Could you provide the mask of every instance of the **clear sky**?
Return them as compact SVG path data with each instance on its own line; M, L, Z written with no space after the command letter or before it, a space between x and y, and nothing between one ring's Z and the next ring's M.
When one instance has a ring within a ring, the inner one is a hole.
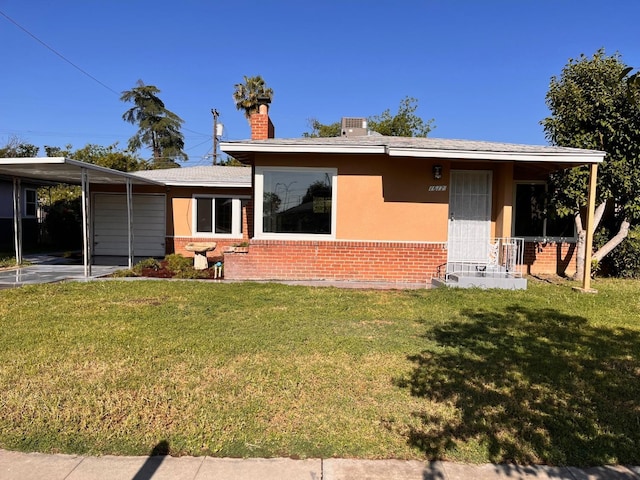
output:
M123 149L137 128L121 119L129 105L119 100L120 92L133 88L138 80L159 88L166 107L184 119L183 131L189 160L184 166L211 164L212 107L218 109L224 128L223 141L249 138L249 125L232 101L233 86L247 76L261 75L275 92L270 112L277 138L300 137L308 128L309 118L332 124L345 116L369 117L390 109L393 114L405 96L418 98L418 116L436 121L431 137L482 140L543 145L547 143L539 121L549 114L544 101L551 77L559 74L568 60L604 48L607 54L620 53L625 64L640 68L640 1L636 0L267 0L100 0L0 0L0 41L2 56L0 79L0 146L13 136L32 144L79 148L89 143L107 146L117 142Z

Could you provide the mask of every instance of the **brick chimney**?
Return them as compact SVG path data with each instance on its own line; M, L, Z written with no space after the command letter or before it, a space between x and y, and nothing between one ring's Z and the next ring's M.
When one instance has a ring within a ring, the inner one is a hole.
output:
M269 98L264 97L259 99L259 103L258 112L251 114L250 120L251 132L251 140L262 140L272 138L275 136L275 129L269 117L268 112L270 100Z

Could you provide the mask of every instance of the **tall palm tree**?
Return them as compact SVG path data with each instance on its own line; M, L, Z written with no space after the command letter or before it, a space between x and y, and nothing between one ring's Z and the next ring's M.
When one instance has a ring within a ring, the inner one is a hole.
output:
M235 90L233 96L237 110L243 110L246 118L249 119L252 113L256 112L258 108L260 99L267 98L270 102L273 97L273 89L266 87L264 79L260 75L252 77L243 76L244 83L235 84Z
M184 151L184 137L180 130L183 120L174 113L166 109L164 104L158 96L160 90L152 85L146 85L138 79L137 86L130 90L122 92L121 100L125 102L133 102L134 106L125 112L122 118L127 122L138 125L139 131L128 141L128 146L131 151L136 151L144 145L151 149L153 153L154 168L178 167L177 160L187 160L188 156Z

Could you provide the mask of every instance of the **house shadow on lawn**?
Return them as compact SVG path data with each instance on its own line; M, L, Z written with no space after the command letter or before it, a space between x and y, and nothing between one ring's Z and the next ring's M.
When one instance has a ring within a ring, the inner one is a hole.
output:
M422 450L429 459L451 458L451 453L473 445L487 454L492 462L538 463L583 466L610 464L640 464L640 336L637 331L591 326L584 317L568 315L553 309L531 309L513 304L500 311L468 310L462 312L463 318L436 327L425 334L430 346L420 354L410 357L415 368L406 377L395 380L398 386L409 389L413 395L437 402L438 408L425 407L422 412L414 412L415 422L403 431L411 445Z

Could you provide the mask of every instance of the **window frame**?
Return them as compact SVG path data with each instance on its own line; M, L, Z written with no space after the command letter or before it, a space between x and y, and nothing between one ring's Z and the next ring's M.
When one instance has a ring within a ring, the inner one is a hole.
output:
M546 235L548 217L547 219L546 211L543 220L543 228L542 235L530 236L518 236L518 238L524 238L525 241L544 242L562 242L575 243L577 240L575 225L572 221L573 236L550 236ZM516 227L517 201L517 191L518 185L543 185L546 193L548 192L548 182L541 180L519 180L514 182L513 194L512 217L512 236L516 236L515 231ZM547 206L545 202L545 211Z
M37 189L33 188L24 188L23 218L37 218L38 214L38 198ZM28 192L33 192L34 196L34 201L29 203L28 198ZM33 205L34 213L32 214L28 214L28 208L31 203Z
M242 201L250 198L246 196L216 194L192 194L192 206L191 211L192 225L191 229L193 237L210 238L221 238L240 239L243 237L242 226ZM231 225L231 233L215 233L215 220L216 210L215 203L216 199L230 199L232 200ZM197 205L198 199L212 199L212 205L211 219L213 232L201 232L197 230L198 225L197 210Z
M299 240L335 240L336 236L337 214L337 181L338 173L337 168L327 167L293 167L271 166L255 166L255 204L254 227L254 235L256 239L276 239ZM263 202L264 194L264 174L267 172L293 172L297 173L314 172L330 174L331 180L331 234L296 233L287 233L263 232L263 222L264 206Z

